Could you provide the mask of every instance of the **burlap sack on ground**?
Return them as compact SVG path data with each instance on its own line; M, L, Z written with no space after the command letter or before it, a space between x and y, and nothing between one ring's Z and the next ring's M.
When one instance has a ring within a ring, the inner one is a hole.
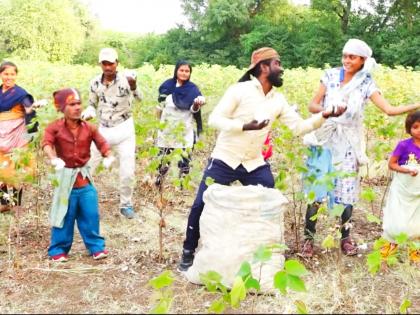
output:
M201 284L200 275L210 271L215 271L222 275L224 285L231 287L242 262L247 261L251 263L253 277L258 279L260 271L260 263L253 263L253 255L260 245L284 244L283 229L283 219L284 205L288 201L278 190L257 186L225 186L213 183L204 194L205 206L200 221L201 249L196 253L194 263L185 274L189 281L196 284ZM284 256L278 252L273 254L271 261L264 264L261 271L261 290L266 291L272 289L274 274L282 268L284 263Z

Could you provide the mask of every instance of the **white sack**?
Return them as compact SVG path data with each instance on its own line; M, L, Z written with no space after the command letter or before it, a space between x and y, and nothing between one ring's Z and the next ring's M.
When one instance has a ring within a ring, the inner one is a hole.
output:
M218 184L212 184L206 191L203 198L205 205L200 221L201 249L196 253L194 263L185 274L189 281L201 285L200 275L210 271L215 271L222 275L224 285L231 287L242 262L247 261L251 263L253 277L258 280L260 263L253 263L253 255L260 245L284 244L283 228L283 219L284 205L288 201L278 190L257 186L226 186ZM280 252L273 253L272 260L264 264L261 274L261 291L271 290L273 286L273 278L276 272L283 268L284 257Z

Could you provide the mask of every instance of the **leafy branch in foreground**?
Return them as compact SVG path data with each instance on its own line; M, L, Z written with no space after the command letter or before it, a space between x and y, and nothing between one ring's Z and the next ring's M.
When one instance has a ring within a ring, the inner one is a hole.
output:
M231 289L222 283L223 279L219 273L212 271L200 275L200 279L208 291L214 293L220 293L220 297L214 301L208 309L209 313L223 313L226 309L230 307L234 309L238 308L242 302L246 299L248 293L252 293L257 294L261 292L261 278L256 279L252 274L251 265L248 261L244 261L241 265L239 270L236 275ZM286 260L282 270L280 270L274 275L273 282L273 287L278 290L284 295L288 294L288 289L298 292L307 292L304 282L301 277L309 273L299 261L290 259L292 260ZM274 249L284 249L285 245L275 245L271 246L260 246L254 254L254 263L259 263L261 276L261 269L264 263L270 260ZM306 305L301 301L294 301L298 314L303 314L307 313Z
M148 283L154 290L154 295L153 293L152 298L154 305L150 312L148 313L152 314L164 314L168 313L171 307L174 298L173 293L171 287L174 281L173 275L171 271L167 270L162 273L158 276L150 280Z

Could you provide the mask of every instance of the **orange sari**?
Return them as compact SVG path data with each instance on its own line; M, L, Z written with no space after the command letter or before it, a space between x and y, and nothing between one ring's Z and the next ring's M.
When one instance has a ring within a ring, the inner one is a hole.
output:
M28 141L24 117L25 111L22 105L18 104L9 111L4 112L0 112L0 182L4 184L17 185L34 174L33 168L34 162L32 154L23 151L22 154L14 154L12 149L27 147Z

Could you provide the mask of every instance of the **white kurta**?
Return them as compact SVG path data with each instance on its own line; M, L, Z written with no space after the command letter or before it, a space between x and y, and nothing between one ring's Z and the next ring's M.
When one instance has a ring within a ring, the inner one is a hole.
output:
M163 129L158 131L156 146L163 148L192 148L194 143L194 121L192 107L188 110L184 110L177 108L173 101L172 95L168 95L164 102L162 102L158 108L162 110L160 122L164 125Z

